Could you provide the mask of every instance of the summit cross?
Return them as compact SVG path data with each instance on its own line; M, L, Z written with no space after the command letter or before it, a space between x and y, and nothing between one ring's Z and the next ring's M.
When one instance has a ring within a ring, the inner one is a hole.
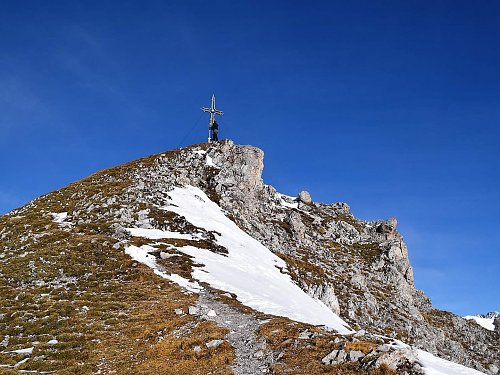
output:
M213 93L211 100L211 108L203 107L200 109L204 112L210 113L209 127L209 131L208 142L210 142L211 141L210 130L211 125L214 123L215 119L215 115L223 115L223 112L215 108L215 96Z

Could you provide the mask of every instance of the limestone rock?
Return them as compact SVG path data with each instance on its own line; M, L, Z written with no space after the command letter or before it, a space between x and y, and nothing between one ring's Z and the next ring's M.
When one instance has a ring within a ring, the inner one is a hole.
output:
M334 350L328 354L324 357L323 356L322 362L323 364L328 365L344 363L347 357L347 353L343 350Z
M353 337L358 338L363 337L366 333L367 332L363 329L362 329L358 331L353 335Z
M312 202L312 200L309 192L305 191L301 191L298 195L298 197L299 201L305 204L311 204Z
M207 348L216 348L221 345L224 341L225 340L216 339L214 340L212 340L205 344Z
M295 239L300 240L304 239L306 228L303 222L302 221L301 216L298 212L294 211L290 211L286 216L285 218L285 222L290 225L291 229L294 233Z
M335 314L340 315L341 312L338 300L333 286L326 283L322 285L300 285L308 294L314 298L318 299L331 309Z
M199 312L199 308L195 306L189 306L188 310L188 314L191 315L197 315Z
M352 362L356 362L358 361L365 356L364 353L358 350L354 350L349 352L349 360Z
M413 368L418 362L418 358L416 350L411 348L405 348L384 353L377 359L376 363L376 367L379 367L383 364L394 370L398 370L400 368Z
M500 333L500 315L499 315L494 318L494 328L495 332Z

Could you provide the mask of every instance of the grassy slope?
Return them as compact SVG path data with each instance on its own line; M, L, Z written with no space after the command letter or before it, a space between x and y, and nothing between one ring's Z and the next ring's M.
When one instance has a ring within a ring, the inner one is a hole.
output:
M208 350L203 344L209 340L224 337L225 330L209 322L199 321L188 315L176 315L173 309L187 307L195 302L196 296L186 294L178 287L158 277L147 267L135 263L123 252L123 248L112 248L117 241L110 237L110 220L98 219L98 214L105 214L109 208L97 208L80 216L81 223L70 228L63 228L53 222L50 212L71 212L82 209L87 203L115 197L117 201L109 205L121 205L120 199L128 185L127 172L132 167L146 164L155 158L151 157L101 172L42 197L22 209L0 217L0 294L0 342L7 334L11 338L5 352L34 346L34 350L28 361L17 368L26 370L55 371L59 374L91 374L102 368L103 373L136 374L185 374L230 373L228 366L233 357L233 349L227 344ZM14 364L26 357L25 355L0 353L0 364ZM204 348L198 355L192 349L196 344ZM16 372L5 368L0 368L0 373ZM46 343L53 339L59 340L55 346ZM177 333L182 326L182 334Z

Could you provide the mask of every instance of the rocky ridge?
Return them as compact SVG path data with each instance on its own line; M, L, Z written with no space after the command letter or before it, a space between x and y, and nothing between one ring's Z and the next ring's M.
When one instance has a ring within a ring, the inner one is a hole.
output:
M318 332L304 339L313 341L301 346L300 336L307 328L292 334L294 324L279 341L273 341L278 328L266 332L265 327L273 327L274 321L253 312L240 312L241 325L249 327L246 346L237 347L243 330L225 321L235 321L236 311L220 305L211 294L200 297L196 305L201 314L178 314L179 319L196 319L186 325L187 335L196 333L196 326L206 321L217 325L206 344L192 346L193 355L200 356L199 350L219 357L232 346L236 359L232 367L235 374L286 369L291 359L287 353L297 349L314 350L317 366L334 366L346 364L354 366L353 371L379 372L383 361L379 361L378 367L364 366L368 362L374 365L394 337L456 362L493 374L498 373L498 335L450 313L433 309L429 298L415 288L406 245L397 230L396 219L367 222L354 217L346 203L324 204L314 203L309 194L302 193L299 200L279 194L273 187L262 183L263 152L255 147L234 145L231 141L217 144L201 144L156 155L98 173L61 190L40 198L4 216L0 227L1 259L5 264L16 256L16 262L26 258L31 274L14 275L2 269L7 284L0 284L2 288L36 288L41 282L48 291L62 287L76 288L75 293L85 293L78 287L83 278L92 279L92 272L72 272L65 267L46 275L39 275L45 261L57 265L57 259L38 261L31 260L37 243L46 239L53 243L52 230L58 233L56 240L67 249L69 236L74 249L80 249L83 237L91 245L110 252L116 260L120 259L125 244L132 240L125 227L154 228L187 232L197 230L181 217L169 214L159 209L174 186L192 185L200 188L224 209L227 216L287 262L291 277L310 295L320 299L336 313L361 331L370 332L364 341L354 337L347 340L365 342L369 349L359 355L355 346L346 343L346 338L329 337L326 332ZM189 278L192 265L188 257L165 250L164 269ZM388 367L411 373L419 373L418 363L411 363L412 351L405 354L392 350L395 358L387 361ZM124 275L140 269L141 278L155 277L133 262L131 268L123 268ZM152 348L165 342L158 338L170 335L165 327L165 333L150 336ZM209 233L201 233L206 247L218 252ZM13 336L16 330L0 320L0 327ZM26 217L32 217L41 223L26 223ZM246 362L242 360L249 352L254 360ZM101 358L101 366L112 366ZM373 360L364 360L370 352ZM8 313L0 311L0 319ZM224 353L225 362L231 357ZM56 217L53 213L67 213ZM231 333L239 339L231 339Z
M147 184L150 190L143 196L148 203L161 203L161 197L155 197L153 191L162 192L170 184L199 186L231 216L239 226L286 260L295 279L304 290L322 300L343 318L362 329L396 338L451 360L486 372L497 373L500 366L496 336L454 314L434 309L428 297L414 287L413 272L403 238L397 231L397 219L368 222L353 217L346 203L320 204L301 200L300 204L280 194L271 186L264 184L261 178L263 167L263 152L256 147L235 145L228 142L195 152L188 150L171 166L159 159L157 164L136 176L139 195ZM175 176L169 175L173 169Z

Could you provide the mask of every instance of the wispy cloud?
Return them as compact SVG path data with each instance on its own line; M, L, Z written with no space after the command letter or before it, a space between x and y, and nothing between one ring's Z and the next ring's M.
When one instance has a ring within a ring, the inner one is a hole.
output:
M33 111L40 111L43 107L40 98L25 84L19 80L13 77L4 77L0 79L0 105L5 106L9 106L19 110L32 112Z
M34 88L23 80L13 76L6 77L0 75L0 112L3 114L0 117L0 131L6 131L21 124L24 126L33 126L37 123L29 120L34 118L41 119L47 119L51 114L50 106L39 96Z
M120 72L120 65L109 51L105 37L96 32L77 24L67 24L64 29L66 43L60 48L56 55L57 62L61 69L72 75L78 84L83 87L94 91L100 94L111 95L119 97L124 96L113 78L114 75Z
M98 98L120 103L125 111L131 112L142 115L151 115L150 110L141 106L140 101L132 97L133 93L127 90L128 75L123 73L123 64L113 52L113 41L108 34L104 34L100 31L77 24L69 24L64 27L65 40L55 55L55 63L60 67L61 71L69 75L73 81L80 89L87 90Z

